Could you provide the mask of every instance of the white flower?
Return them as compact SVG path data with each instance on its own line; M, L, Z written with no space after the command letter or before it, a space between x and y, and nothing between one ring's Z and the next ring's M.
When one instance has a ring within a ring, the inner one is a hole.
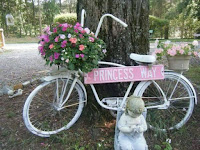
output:
M99 45L97 45L101 48L103 46Z
M65 58L61 57L61 60L64 61L64 59Z
M68 38L71 38L72 35L70 34L68 34Z
M168 40L164 42L166 43L164 44L170 44L172 42Z
M171 143L171 139L167 138L166 141L167 142L170 144Z
M108 50L104 49L101 51L105 54L107 51Z
M196 40L195 39L192 43L192 45L197 46L198 46L198 41Z
M65 52L64 48L62 51L63 52Z
M67 37L63 34L59 34L59 35L61 39L65 39Z
M67 54L67 52L64 53Z
M86 28L84 29L88 35L90 32L89 28Z

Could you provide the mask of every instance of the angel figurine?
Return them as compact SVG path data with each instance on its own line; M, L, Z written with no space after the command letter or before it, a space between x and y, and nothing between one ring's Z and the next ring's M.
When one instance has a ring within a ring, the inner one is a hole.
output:
M120 132L119 133L118 140L120 147L121 150L148 150L148 145L147 147L146 141L143 135L143 132L147 130L147 126L146 121L142 113L144 110L144 103L142 99L139 97L131 96L127 99L127 103L125 111L121 116L118 123L118 128Z

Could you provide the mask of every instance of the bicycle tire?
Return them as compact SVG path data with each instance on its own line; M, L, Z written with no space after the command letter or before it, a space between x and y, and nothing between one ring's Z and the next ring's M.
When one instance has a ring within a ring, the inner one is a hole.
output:
M194 107L194 94L189 84L182 78L176 74L171 73L169 72L165 72L165 79L163 80L157 80L155 81L161 88L165 94L165 95L162 95L162 94L153 82L154 81L149 81L143 82L137 87L134 93L134 95L142 97L144 97L145 104L146 108L147 106L160 105L164 103L164 96L166 96L167 100L169 100L170 96L173 91L173 88L176 86L174 93L171 98L169 107L162 109L155 108L149 109L147 111L147 115L146 120L150 128L155 130L164 131L164 132L168 130L178 129L180 128L188 121L192 114Z
M59 110L57 109L60 101L61 99L63 102L72 84L72 80L67 78L58 78L47 82L45 82L36 87L28 97L24 105L23 112L23 116L24 122L28 130L34 134L43 137L48 137L53 134L55 134L64 130L68 129L77 121L81 114L84 106L84 93L81 87L76 83L72 92L68 100L65 104L63 109ZM59 97L59 100L56 98ZM65 92L64 88L66 88ZM59 93L58 95L56 94Z

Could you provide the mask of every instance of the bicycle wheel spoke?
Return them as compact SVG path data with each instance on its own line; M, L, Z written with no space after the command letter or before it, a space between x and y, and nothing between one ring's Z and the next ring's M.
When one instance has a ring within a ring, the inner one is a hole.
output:
M155 129L161 130L162 131L166 131L166 129L170 129L171 130L175 128L179 128L185 124L190 117L193 110L194 104L194 96L189 84L188 83L178 75L170 72L166 72L168 73L165 73L165 78L164 80L156 81L157 85L152 82L149 81L142 84L143 85L142 89L137 90L135 90L139 92L135 95L139 96L144 97L144 101L146 106L155 106L164 104L164 99L165 95L166 97L169 102L170 103L165 103L168 105L163 105L163 108L159 109L152 108L147 110L147 123L151 124L150 125L150 128ZM163 96L161 92L157 86L159 86L162 90L164 94Z
M40 136L47 136L61 131L66 128L65 127L65 126L69 127L72 126L79 117L82 111L84 104L83 96L83 92L79 85L75 84L74 88L68 100L63 106L67 108L65 108L60 110L60 104L63 100L63 99L68 93L71 86L72 82L70 79L66 78L58 78L56 79L45 83L35 89L28 98L26 102L24 107L23 116L28 116L23 119L27 120L25 123L26 126L31 132ZM40 132L37 131L39 130Z

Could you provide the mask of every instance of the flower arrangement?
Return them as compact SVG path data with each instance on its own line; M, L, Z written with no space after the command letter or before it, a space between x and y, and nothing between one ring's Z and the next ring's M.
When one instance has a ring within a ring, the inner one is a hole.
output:
M189 56L200 57L200 53L197 51L195 51L195 47L199 46L198 45L198 41L193 41L193 43L191 44L179 43L181 44L173 44L169 41L164 42L166 43L160 43L158 44L158 48L153 52L154 53L152 54L157 56L157 60L161 60L163 56L171 56L169 57L178 56Z
M66 23L62 24L56 23L52 28L48 27L47 26L44 30L44 34L40 36L39 47L38 46L39 51L42 56L46 61L46 64L51 66L54 64L60 66L65 66L70 70L79 70L79 69L86 73L91 71L93 68L97 68L98 66L98 61L104 58L106 52L105 45L104 41L98 38L95 38L94 33L89 30L88 28L84 28L78 23L74 26L71 25Z

